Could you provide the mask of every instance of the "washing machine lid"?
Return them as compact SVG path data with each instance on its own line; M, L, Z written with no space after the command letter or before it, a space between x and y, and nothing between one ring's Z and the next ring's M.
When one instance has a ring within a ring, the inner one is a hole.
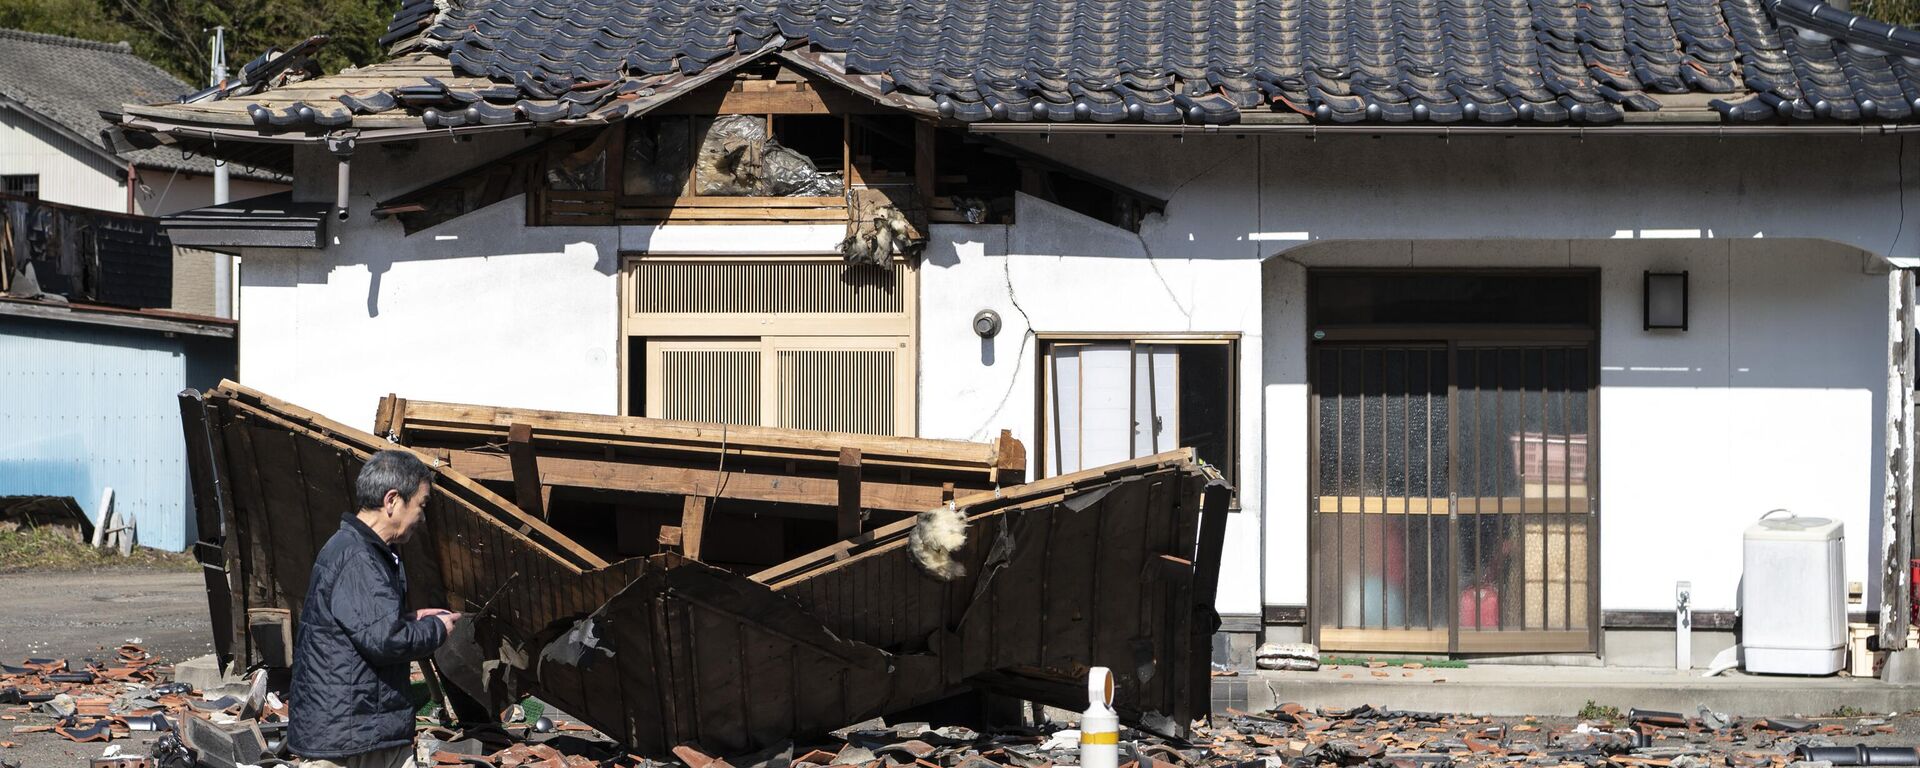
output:
M1843 524L1837 520L1819 517L1804 517L1787 514L1776 514L1769 517L1764 517L1746 530L1745 535L1746 540L1773 540L1818 541L1843 539Z

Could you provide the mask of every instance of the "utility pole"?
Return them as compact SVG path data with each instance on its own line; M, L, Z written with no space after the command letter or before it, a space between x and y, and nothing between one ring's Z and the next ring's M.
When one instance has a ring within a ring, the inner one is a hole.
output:
M236 316L234 305L234 256L216 253L214 257L214 315L224 318L232 318ZM215 26L211 54L210 86L226 87L228 77L223 26ZM228 163L215 156L213 203L218 206L230 202L230 180Z

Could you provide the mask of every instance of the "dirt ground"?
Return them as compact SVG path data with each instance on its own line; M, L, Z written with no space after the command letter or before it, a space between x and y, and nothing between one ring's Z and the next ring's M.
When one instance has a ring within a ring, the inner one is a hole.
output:
M191 572L119 569L93 572L0 574L0 659L14 664L27 657L69 658L76 666L89 656L109 657L110 651L126 641L140 644L164 663L170 664L211 652L203 577ZM12 726L51 721L29 715L14 715L20 719L0 723L0 739L17 745L0 750L0 759L27 768L82 766L105 751L107 744L76 744L49 733L11 735ZM124 754L147 755L150 739L135 738L115 742Z

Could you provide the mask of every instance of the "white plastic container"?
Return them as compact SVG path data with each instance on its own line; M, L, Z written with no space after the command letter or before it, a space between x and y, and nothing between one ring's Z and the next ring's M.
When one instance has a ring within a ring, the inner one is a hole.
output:
M1823 675L1837 673L1844 665L1847 648L1843 524L1832 519L1797 516L1775 509L1745 531L1744 539L1744 570L1742 586L1742 646L1745 671L1767 674Z

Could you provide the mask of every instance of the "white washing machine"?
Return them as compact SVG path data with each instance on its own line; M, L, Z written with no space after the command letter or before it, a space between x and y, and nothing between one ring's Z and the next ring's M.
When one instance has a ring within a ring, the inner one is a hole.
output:
M1744 539L1744 571L1742 585L1742 646L1745 671L1767 674L1828 675L1843 669L1847 646L1843 524L1826 518L1796 516L1784 510L1774 510L1745 531Z

